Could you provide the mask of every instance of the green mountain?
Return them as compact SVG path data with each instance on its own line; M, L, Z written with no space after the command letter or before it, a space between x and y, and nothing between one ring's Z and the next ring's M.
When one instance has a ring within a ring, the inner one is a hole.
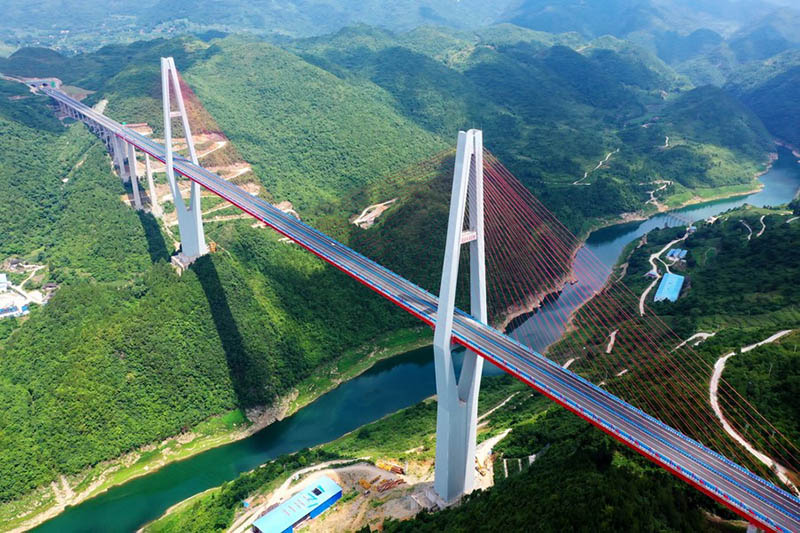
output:
M404 0L390 3L374 0L359 3L358 8L345 0L271 2L262 0L243 2L236 0L225 0L211 5L193 0L169 1L161 0L144 14L143 21L158 23L174 19L185 19L198 24L240 29L249 29L270 33L275 32L293 35L312 35L330 32L355 23L363 23L388 27L399 30L406 30L425 24L434 24L458 27L478 27L490 24L499 18L510 0L489 3L476 0L468 0L456 2L445 0Z
M263 184L274 198L291 200L301 214L312 211L401 168L436 153L447 145L439 138L426 132L396 111L383 93L374 87L348 83L286 51L271 45L227 38L218 44L205 60L186 71L185 75L203 103L247 161L252 163Z
M689 60L705 53L716 41L732 38L730 43L740 60L772 50L772 54L782 51L786 45L796 41L791 35L793 25L775 20L797 8L790 0L503 0L495 2L480 2L476 0L406 0L390 3L373 0L356 5L342 0L289 0L280 2L228 0L204 3L193 0L148 0L134 4L111 1L101 5L83 0L71 0L65 4L51 0L31 4L20 0L9 0L0 23L0 39L13 47L43 45L68 51L93 50L104 44L132 42L143 37L169 37L188 31L207 39L245 31L278 39L328 34L347 26L362 23L398 31L405 31L427 25L473 30L493 24L506 22L549 33L577 32L588 39L609 35L634 41L657 53L668 62ZM789 29L779 37L773 33L774 29ZM761 29L753 28L754 21L762 21Z
M587 225L587 219L634 210L646 196L642 181L678 177L690 187L748 182L772 149L760 121L718 90L718 102L707 91L679 97L673 105L665 95L678 92L687 83L651 53L631 44L609 37L575 45L581 52L563 45L576 37L561 34L556 42L544 40L541 33L505 26L485 35L477 43L458 33L436 30L441 47L429 46L431 30L423 29L401 35L368 28L348 28L332 36L301 40L289 45L303 57L343 79L359 79L379 86L393 96L395 108L423 127L444 138L459 128L481 125L486 143L512 171L578 232ZM574 182L616 148L621 151L588 179L576 198ZM686 140L675 150L662 150L666 135ZM703 95L713 104L701 118L694 101ZM679 113L682 104L688 104L686 113ZM697 162L686 165L687 158Z
M755 113L740 103L721 89L711 86L705 86L686 92L669 104L664 110L673 130L679 135L698 142L720 146L757 158L766 151L773 150L773 143L770 135ZM724 122L718 119L726 116Z
M800 79L800 51L789 51L762 62L754 62L735 71L730 77L725 89L735 95L758 115L773 135L795 146L800 146L800 130L796 126L800 121L800 90L798 86Z
M3 81L0 108L0 129L10 148L0 153L0 187L5 217L0 228L2 254L16 254L49 266L46 278L63 284L53 300L10 333L4 326L0 350L0 388L7 401L0 417L0 468L6 474L0 482L0 499L5 505L62 474L76 474L103 461L193 427L209 417L232 409L273 403L324 364L373 341L384 333L415 324L411 319L300 249L279 242L275 235L251 227L249 222L207 225L207 234L227 252L202 259L191 271L178 278L164 262L169 253L157 221L146 215L138 216L119 200L125 189L111 172L103 147L78 124L65 129L54 118L43 97L10 100L7 96L27 96L24 86ZM361 145L329 162L361 163L363 176L370 176L372 147ZM384 111L381 135L400 135L404 121ZM113 106L136 108L114 83ZM352 89L340 87L327 95L348 99ZM19 514L13 506L2 509L3 522ZM148 72L139 65L128 63L126 72ZM318 120L320 115L306 114L307 121ZM401 158L380 164L404 164ZM395 159L410 152L394 150ZM140 107L146 118L152 107ZM424 140L424 132L408 132ZM343 309L326 302L343 302Z
M203 2L196 0L147 0L133 4L116 1L100 3L83 0L46 0L33 4L19 0L8 0L4 5L4 16L0 24L0 40L15 46L48 46L71 52L93 50L105 44L130 43L144 37L172 37L177 34L191 32L204 37L221 36L227 33L252 33L276 38L313 36L337 31L345 26L362 23L403 31L424 25L434 25L474 29L502 21L507 7L517 0L500 0L493 2L474 0L402 0L389 3L378 0L363 1L356 4L343 0L286 0L279 2L264 0L218 0L214 2Z
M745 1L625 0L606 1L602 0L569 1L527 0L511 10L509 20L518 25L546 32L562 32L575 31L590 39L607 34L634 42L656 54L682 74L686 75L697 85L713 84L722 86L735 69L748 62L767 59L785 51L800 48L800 41L795 30L800 16L795 5L780 8L769 2Z
M761 60L769 58L789 49L800 47L800 35L796 32L800 19L800 12L790 9L776 10L754 24L746 26L729 39L729 46L740 62L746 62L752 60Z

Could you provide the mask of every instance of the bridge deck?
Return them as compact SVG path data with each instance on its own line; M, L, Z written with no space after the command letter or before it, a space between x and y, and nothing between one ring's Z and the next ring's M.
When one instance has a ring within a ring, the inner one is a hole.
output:
M483 357L646 457L759 526L770 530L800 532L800 500L777 486L761 478L688 437L509 337L459 310L454 321L453 340ZM353 250L212 173L181 157L175 157L175 171L225 199L433 327L436 321L437 297ZM57 90L44 88L47 95L79 112L88 120L94 122L162 162L166 160L165 147L119 124Z

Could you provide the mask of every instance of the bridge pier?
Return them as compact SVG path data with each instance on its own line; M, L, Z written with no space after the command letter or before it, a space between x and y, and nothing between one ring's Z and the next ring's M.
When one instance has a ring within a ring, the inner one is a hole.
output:
M113 161L113 153L112 142L111 140L113 136L109 131L101 127L100 132L100 136L105 146L107 151L112 157L112 163Z
M126 156L124 147L125 143L124 141L115 135L113 135L111 140L113 160L118 169L118 173L124 184L127 183L131 180L127 173L125 165L125 160Z
M150 199L150 208L151 212L154 216L159 217L164 213L159 203L154 183L152 170L150 156L149 154L145 152L145 164L146 176L148 184L148 188Z
M181 118L183 128L191 159L195 166L199 164L181 91L173 58L161 58L162 88L162 99L164 122L164 142L166 150L166 173L177 215L181 242L181 251L174 260L180 268L185 268L198 257L208 253L202 220L201 201L201 187L196 183L191 181L188 207L185 202L175 177L172 135L172 118ZM177 104L178 110L173 112L170 97L171 93Z
M434 351L437 393L437 423L434 490L446 503L453 502L472 489L474 484L477 419L477 407L483 361L481 357L469 350L465 353L460 374L457 379L452 354L452 333L461 246L469 243L470 273L470 312L478 320L485 323L487 319L484 236L483 151L482 132L475 129L459 133L452 190L449 220L436 326L434 334ZM464 219L467 206L469 217L464 231Z
M128 166L134 201L134 206L136 210L142 210L142 205L139 188L136 164L136 159L135 146L132 144L126 143L128 148Z

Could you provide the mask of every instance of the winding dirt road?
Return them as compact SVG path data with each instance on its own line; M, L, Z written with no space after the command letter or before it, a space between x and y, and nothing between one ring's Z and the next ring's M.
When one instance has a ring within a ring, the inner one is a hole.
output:
M608 153L605 158L598 163L592 170L586 171L583 177L573 182L573 185L590 185L588 184L580 183L589 177L591 173L601 168L604 164L608 162L612 155L619 152L620 150L618 147L616 150Z
M785 484L791 488L795 494L800 494L797 488L792 482L787 474L788 470L768 456L757 450L737 432L729 423L725 417L719 404L718 394L719 384L727 360L736 355L736 352L730 352L716 361L709 385L709 399L713 410L726 432L752 455L761 462L771 468ZM757 343L741 348L740 352L744 354L762 345L774 342L791 333L794 330L782 330Z

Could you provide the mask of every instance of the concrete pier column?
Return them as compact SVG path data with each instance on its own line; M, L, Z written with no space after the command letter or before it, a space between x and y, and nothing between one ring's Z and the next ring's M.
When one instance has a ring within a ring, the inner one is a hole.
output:
M452 190L447 237L434 339L434 351L437 393L437 423L434 490L446 503L453 502L472 490L474 484L477 419L477 405L483 361L478 355L469 351L465 353L460 375L456 377L452 354L452 334L460 251L463 244L470 245L470 288L471 314L483 323L487 321L483 205L483 156L482 133L479 129L459 133ZM464 217L467 204L469 208L468 230L464 230Z
M135 146L132 144L126 143L128 147L128 162L130 181L132 187L134 202L134 206L136 210L142 210L142 205L138 182L139 183L136 165L136 161Z
M118 169L119 175L124 184L130 182L130 177L127 172L125 162L127 155L125 152L125 143L122 139L115 135L112 135L112 142L114 161Z
M145 167L151 206L151 212L154 216L159 217L164 213L160 205L154 183L151 162L149 154L145 152Z

